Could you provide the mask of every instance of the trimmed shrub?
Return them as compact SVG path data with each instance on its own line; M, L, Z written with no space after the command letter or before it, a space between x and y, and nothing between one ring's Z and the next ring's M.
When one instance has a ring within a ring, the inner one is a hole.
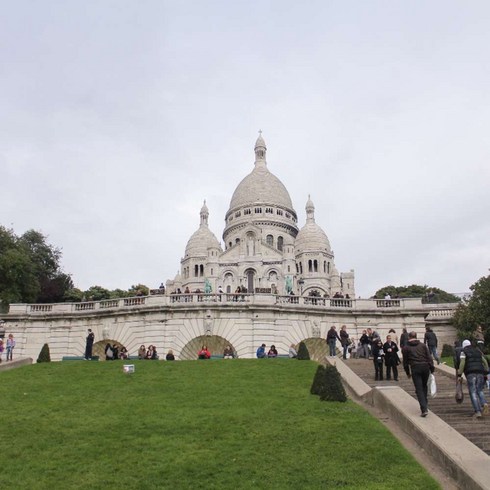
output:
M45 343L42 348L38 357L37 362L38 363L45 362L49 362L51 361L49 347L47 343Z
M441 356L442 357L453 357L455 352L454 349L454 347L448 344L444 344L442 349Z
M302 340L299 345L297 359L300 360L310 360L310 357L308 349L306 345Z
M326 390L325 386L324 386L326 382L325 367L324 365L319 365L316 371L311 388L310 389L310 393L315 395L319 395Z
M313 394L318 394L321 401L333 401L346 402L347 398L345 390L342 384L340 374L335 366L328 365L324 366L320 365L317 370L310 391Z

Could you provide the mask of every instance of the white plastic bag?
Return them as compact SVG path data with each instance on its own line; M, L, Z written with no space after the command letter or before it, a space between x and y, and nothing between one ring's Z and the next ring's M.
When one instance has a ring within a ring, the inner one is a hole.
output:
M429 393L431 397L435 397L437 393L437 388L435 378L435 377L431 372L429 379Z

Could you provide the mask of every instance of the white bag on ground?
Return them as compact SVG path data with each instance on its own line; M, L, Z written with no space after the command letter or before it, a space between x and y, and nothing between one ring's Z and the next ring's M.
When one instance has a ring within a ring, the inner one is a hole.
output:
M431 397L435 397L437 393L437 388L435 378L435 377L431 372L429 379L429 393Z

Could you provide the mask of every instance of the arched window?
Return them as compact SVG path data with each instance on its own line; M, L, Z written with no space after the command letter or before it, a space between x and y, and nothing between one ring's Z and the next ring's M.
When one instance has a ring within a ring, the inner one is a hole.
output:
M267 235L266 239L266 243L270 246L273 246L273 236L271 235Z
M277 249L281 251L283 250L283 241L284 241L282 236L279 236L277 240Z
M202 277L204 274L204 267L201 263L200 268L200 276Z
M326 273L327 271L327 265L326 261L324 261L323 266L323 272Z
M314 272L318 272L318 261L315 259L313 263Z
M235 240L235 244L239 244L240 242L240 238L236 238Z
M299 265L300 265L300 274L303 274L303 270L302 263L301 261Z
M196 264L194 268L194 273L195 277L198 277L199 271L199 266Z
M308 271L311 272L313 271L312 262L312 260L309 260L308 263Z
M331 274L330 273L330 262L328 262L327 265L327 273Z
M299 266L297 262L296 265L296 273L299 273Z

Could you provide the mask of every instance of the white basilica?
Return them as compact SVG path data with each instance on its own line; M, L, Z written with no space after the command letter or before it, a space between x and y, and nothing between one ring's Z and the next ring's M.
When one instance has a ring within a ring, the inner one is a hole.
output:
M216 292L220 285L225 293L234 293L239 286L242 291L263 293L292 294L302 296L315 295L329 297L337 296L355 298L354 272L339 273L335 266L333 252L326 234L315 221L315 208L309 197L306 206L307 223L299 230L297 216L288 191L281 181L268 169L266 157L267 148L264 140L260 134L255 144L255 161L253 170L241 181L233 193L225 219L226 224L223 233L224 250L208 225L209 212L205 201L200 213L200 226L188 241L181 263L180 273L171 281L167 281L167 292L187 291Z

